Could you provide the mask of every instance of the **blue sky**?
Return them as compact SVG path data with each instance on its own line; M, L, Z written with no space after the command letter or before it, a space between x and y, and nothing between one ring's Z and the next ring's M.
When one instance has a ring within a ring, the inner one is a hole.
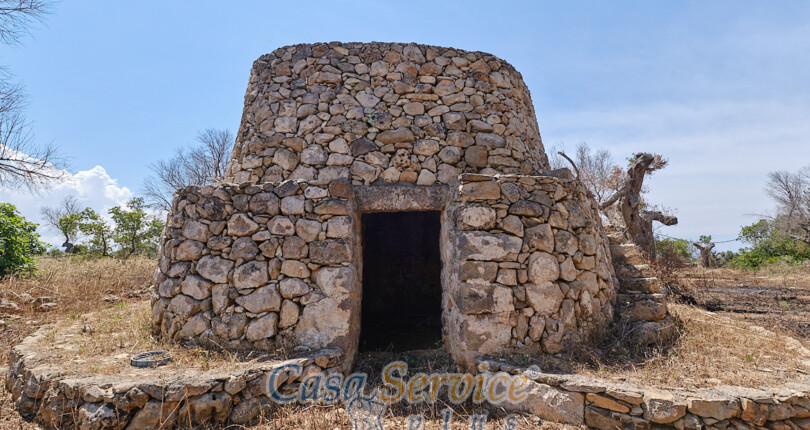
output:
M55 142L70 159L70 170L81 175L46 197L31 198L13 190L0 192L0 199L16 201L26 215L37 218L37 206L56 200L59 193L79 193L88 205L109 206L137 192L151 162L169 156L175 147L192 142L197 131L208 127L237 129L251 63L260 55L288 44L325 41L391 41L424 43L490 52L512 63L522 74L531 91L545 148L565 146L570 152L579 141L610 150L619 162L639 149L666 155L672 164L649 181L652 201L678 209L680 225L663 231L670 235L691 238L710 233L717 239L735 238L740 226L757 220L751 214L766 213L771 205L762 190L768 170L795 169L810 163L810 3L737 1L633 2L478 2L392 2L332 1L287 2L137 1L97 2L71 0L62 2L47 23L17 47L0 46L0 64L6 64L30 94L28 113L39 140Z

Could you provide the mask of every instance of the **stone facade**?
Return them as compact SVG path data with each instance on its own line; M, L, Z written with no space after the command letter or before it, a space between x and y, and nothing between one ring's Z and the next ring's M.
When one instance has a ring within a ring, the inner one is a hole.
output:
M566 344L573 342L588 342L607 328L613 317L615 275L610 260L607 240L601 232L597 207L580 183L569 179L544 176L514 176L494 177L466 173L461 178L457 199L446 212L452 217L446 228L450 233L451 252L445 259L451 263L445 273L444 285L445 293L445 342L458 361L469 363L478 355L515 350L542 350L548 353L562 352Z
M154 331L173 339L243 349L341 348L344 370L351 368L361 329L362 270L361 215L368 212L441 211L442 338L444 346L460 364L470 366L477 355L522 350L563 351L570 342L587 342L610 325L615 299L615 280L607 240L602 233L597 207L586 189L564 172L549 172L529 94L520 76L509 64L489 54L418 45L333 43L285 47L257 60L251 73L242 122L225 184L181 189L175 197L163 239L153 310Z
M259 58L253 66L245 99L244 113L228 174L228 182L277 183L286 179L326 182L338 178L349 178L353 184L369 184L375 182L405 182L423 185L455 183L462 172L532 174L548 170L548 162L544 152L530 96L520 74L508 63L489 54L430 46L382 43L331 43L283 47Z
M478 354L506 352L518 348L561 352L567 342L583 342L607 328L613 315L615 277L610 261L606 238L601 233L596 206L578 181L548 176L497 176L462 174L458 187L395 185L383 187L350 186L346 181L335 181L326 186L291 180L278 184L190 187L177 194L164 236L153 304L153 324L157 332L174 339L224 346L233 349L317 348L338 347L347 352L347 371L357 347L362 281L358 232L362 211L442 209L443 344L460 363L470 363Z
M177 339L194 339L202 344L217 345L236 350L254 349L270 351L279 348L307 347L313 349L330 346L353 350L357 340L351 329L359 325L359 315L350 311L359 305L358 275L356 257L356 224L350 199L354 191L347 183L336 182L324 187L288 181L278 186L272 184L194 187L186 188L176 195L164 235L158 272L155 281L157 297L153 303L153 325L162 335Z

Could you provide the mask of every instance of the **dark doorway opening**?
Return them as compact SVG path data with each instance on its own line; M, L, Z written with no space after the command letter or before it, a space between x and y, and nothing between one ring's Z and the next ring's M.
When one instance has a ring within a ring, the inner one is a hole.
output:
M360 351L403 351L435 348L441 344L442 314L441 262L439 246L440 228L440 211L419 211L413 212L368 213L362 215L363 265L361 317Z

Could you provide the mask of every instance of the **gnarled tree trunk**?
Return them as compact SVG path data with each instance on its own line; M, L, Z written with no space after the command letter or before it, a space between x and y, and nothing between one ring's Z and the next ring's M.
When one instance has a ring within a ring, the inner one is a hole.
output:
M709 244L701 243L692 243L700 252L700 266L704 268L709 268L711 261L711 252L715 245L714 243L707 243Z
M669 216L657 211L640 211L641 197L640 198L644 177L654 160L654 156L647 153L640 153L635 155L635 160L627 172L627 176L623 187L599 206L602 211L612 207L614 214L608 214L614 220L620 219L624 224L624 233L632 242L641 247L651 260L655 260L654 237L651 222L656 221L669 226L677 224L678 220L673 216Z

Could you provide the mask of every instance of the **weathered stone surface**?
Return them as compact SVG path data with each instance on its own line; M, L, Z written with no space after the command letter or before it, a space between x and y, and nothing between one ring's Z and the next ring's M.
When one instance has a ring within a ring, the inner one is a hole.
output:
M556 233L554 237L555 243L555 251L559 253L564 253L569 255L573 255L577 252L578 248L578 241L574 235L564 230L561 230Z
M537 284L545 282L552 282L558 280L560 273L560 267L555 256L545 252L533 252L529 258L528 267L528 274L530 282Z
M304 208L305 200L303 196L290 196L284 197L281 201L281 210L282 214L287 215L300 215L304 213Z
M286 259L302 259L306 257L308 253L308 248L306 242L302 239L296 236L285 238L282 248L282 257Z
M194 261L200 258L203 252L204 246L202 243L194 240L185 240L177 247L175 256L177 260L182 261Z
M351 257L351 251L346 241L342 239L329 239L325 240L312 242L310 245L310 257L313 262L320 264L336 264L350 261Z
M517 404L507 402L511 409L524 412L530 413L546 420L578 426L584 424L584 418L585 400L583 395L579 393L572 393L551 386L531 381L527 391L528 396L526 400Z
M687 405L689 412L702 417L710 417L719 420L723 420L738 416L741 411L739 400L717 394L699 398L691 398L687 399Z
M477 231L459 233L458 245L459 257L465 259L484 261L498 261L515 260L522 244L521 239L510 235L502 234L493 234Z
M329 297L336 297L347 294L352 290L355 277L353 269L346 267L324 267L315 272L314 276L315 282L324 294Z
M671 394L666 392L654 390L648 390L644 395L644 418L655 423L664 424L675 422L686 414L687 407L685 402L675 397Z
M388 130L381 133L377 136L376 140L383 144L394 144L402 142L412 142L415 138L413 134L409 128L401 127L395 130Z
M467 314L473 314L507 312L514 310L511 291L509 288L494 284L482 284L462 283L458 289L459 293L456 298L456 303L462 313Z
M249 216L243 213L239 213L232 216L228 221L227 226L229 235L234 236L248 236L258 231L259 227L257 223L252 220Z
M243 307L248 311L256 314L268 311L279 311L281 304L281 296L274 285L268 285L258 288L251 293L247 295L236 298L236 303Z
M461 230L488 230L495 227L496 217L495 210L490 207L481 205L468 205L461 208L457 214L458 224L458 228Z
M548 224L541 224L524 230L524 241L529 247L529 251L537 250L549 253L554 252L554 237L552 227Z
M335 216L326 221L326 235L330 238L348 238L352 233L352 222L350 217L346 216Z
M233 243L230 255L233 259L253 260L259 252L259 249L255 241L247 237L241 237L236 240Z
M245 334L246 338L251 341L259 341L273 336L276 334L278 319L278 314L274 313L268 313L267 315L255 320L248 325Z
M484 147L475 145L466 149L464 153L464 160L469 166L474 167L481 168L487 166L488 154L488 150Z
M130 422L128 428L135 429L147 429L158 428L164 426L173 426L177 418L178 403L175 402L151 400L141 409L136 413Z
M268 269L267 262L261 261L251 261L240 266L235 269L233 279L234 286L238 289L250 289L265 285L268 281Z
M281 294L284 298L289 299L302 296L306 294L310 291L310 287L303 280L296 278L286 278L280 282L279 287Z
M376 144L370 140L366 138L360 138L352 142L351 147L351 152L354 157L358 157L366 154L370 152L379 150Z
M511 214L523 216L534 217L543 216L543 207L538 203L530 201L524 200L518 200L509 207L509 213Z
M181 292L186 295L190 296L197 300L203 300L207 298L211 295L211 287L212 283L198 276L191 275L184 278L180 285Z
M289 300L285 300L282 305L281 310L279 315L279 319L278 326L281 328L285 328L293 326L297 323L300 310L299 306L294 302Z
M509 215L500 222L499 227L506 232L513 235L520 237L524 237L524 227L521 222L519 217L513 215Z
M259 193L251 197L249 204L249 208L252 213L262 215L276 215L279 210L279 199L272 193Z
M203 277L215 283L224 283L228 281L228 276L234 265L234 263L217 256L204 256L196 263L196 271Z
M202 242L206 241L209 235L208 229L206 225L193 220L186 220L183 225L182 235L186 238Z
M487 314L475 315L465 319L461 324L460 329L460 334L463 340L465 348L478 354L491 354L503 349L507 346L511 336L510 332L511 330L508 313L493 313Z
M298 278L306 278L310 276L310 271L306 264L300 261L296 260L284 260L281 265L281 273L287 276Z
M500 198L500 189L496 182L475 182L471 183L468 183L461 186L461 194L465 199L472 200L492 200Z
M310 242L316 239L321 230L321 224L316 221L303 219L299 219L295 224L295 231L298 235L300 237L306 241Z
M292 221L286 216L274 216L268 223L268 228L269 232L275 235L286 236L290 236L295 234L295 227Z
M462 281L471 280L477 280L491 282L495 280L498 270L498 265L494 262L486 262L466 261L462 263L461 268L460 278Z
M559 308L565 296L557 284L550 282L542 282L538 284L525 284L526 296L526 300L533 309L539 314L545 316L554 314Z
M598 394L592 393L586 393L586 400L595 406L600 408L618 412L623 413L630 413L630 408L615 400Z

